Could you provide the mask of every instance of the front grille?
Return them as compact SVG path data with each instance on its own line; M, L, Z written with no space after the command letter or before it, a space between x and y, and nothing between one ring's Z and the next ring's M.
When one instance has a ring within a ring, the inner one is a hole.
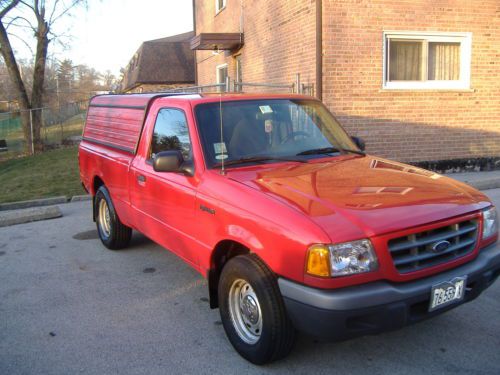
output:
M433 266L445 263L468 254L474 250L478 235L478 221L475 219L461 222L410 235L389 240L388 245L395 267L399 273L408 273L424 269Z

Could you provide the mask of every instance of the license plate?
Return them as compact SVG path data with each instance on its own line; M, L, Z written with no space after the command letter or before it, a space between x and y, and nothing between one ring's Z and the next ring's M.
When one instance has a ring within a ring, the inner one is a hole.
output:
M433 311L440 308L444 307L462 300L464 298L466 282L467 277L466 276L462 277L457 277L450 281L443 282L432 286L431 293L431 297L430 302L429 311Z

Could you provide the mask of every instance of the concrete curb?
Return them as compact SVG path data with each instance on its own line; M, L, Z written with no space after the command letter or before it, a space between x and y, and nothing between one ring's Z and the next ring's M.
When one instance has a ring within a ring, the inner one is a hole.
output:
M65 203L69 202L66 196L59 196L56 197L41 199L22 201L7 203L0 204L0 211L4 211L22 209L33 207L50 206L57 204Z
M500 188L500 178L495 178L497 179L489 179L474 181L462 181L465 183L479 190L486 190Z
M78 196L73 196L70 201L71 202L75 202L88 201L92 199L92 196L90 195L76 195Z
M0 227L2 227L31 222L55 218L62 217L62 212L58 206L46 206L42 207L35 207L24 209L0 212Z

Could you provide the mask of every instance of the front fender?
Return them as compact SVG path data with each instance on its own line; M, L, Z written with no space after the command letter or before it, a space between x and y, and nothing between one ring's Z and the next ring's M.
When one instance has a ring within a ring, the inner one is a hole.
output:
M256 235L247 229L239 225L235 224L229 224L226 228L226 234L229 239L239 243L248 248L253 252L259 253L265 249L263 244Z
M232 196L230 201L218 199L210 196L197 196L197 207L203 206L211 211L197 209L195 224L198 243L201 251L199 261L200 269L208 273L212 266L212 254L217 245L224 240L234 241L244 246L261 258L273 272L286 278L303 283L305 259L307 248L313 243L325 243L329 241L326 235L316 224L309 220L298 212L288 208L278 207L279 203L274 202L265 196L253 197L254 207L251 208L249 204L236 204L235 202L248 202L248 199L236 199L236 195L241 193L241 189Z

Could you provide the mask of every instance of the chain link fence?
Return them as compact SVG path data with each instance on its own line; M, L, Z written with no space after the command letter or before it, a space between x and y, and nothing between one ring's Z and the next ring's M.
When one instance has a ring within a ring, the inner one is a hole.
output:
M33 142L27 143L26 139L35 138L36 129L33 129L33 118L38 116L41 118L40 139L44 150L54 149L78 143L81 138L88 104L87 100L81 102L69 103L56 107L48 107L23 111L16 111L0 113L0 160L10 159L19 156L34 153L35 145ZM28 136L25 136L22 123L23 116L29 124L27 128Z

